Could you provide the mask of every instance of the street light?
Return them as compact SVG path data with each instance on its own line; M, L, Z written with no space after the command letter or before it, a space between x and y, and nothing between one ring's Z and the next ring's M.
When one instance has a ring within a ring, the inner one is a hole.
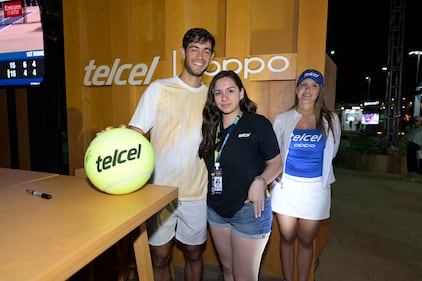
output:
M367 76L365 78L368 82L367 97L367 101L369 101L370 93L370 87L371 81L371 77Z
M422 51L411 51L408 53L411 57L411 55L415 55L417 56L417 60L416 77L416 85L419 81L419 72L420 56L422 55Z

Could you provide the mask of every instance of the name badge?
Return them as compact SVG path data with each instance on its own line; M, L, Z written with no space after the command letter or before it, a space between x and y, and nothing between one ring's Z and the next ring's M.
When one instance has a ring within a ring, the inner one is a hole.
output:
M218 195L222 194L223 189L222 180L222 170L219 166L217 162L211 174L212 178L211 189L211 195Z

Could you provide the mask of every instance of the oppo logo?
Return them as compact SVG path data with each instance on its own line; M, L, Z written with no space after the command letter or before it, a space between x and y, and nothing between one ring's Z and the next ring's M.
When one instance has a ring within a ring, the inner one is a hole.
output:
M205 76L208 76L210 79L203 78L205 81L210 80L212 77L222 70L233 70L245 79L265 81L266 80L273 80L294 79L294 76L290 77L294 73L290 68L290 59L295 59L295 55L262 55L260 56L248 57L241 60L237 58L215 58L210 64L209 71L205 72ZM145 63L133 64L120 64L121 58L116 58L112 66L104 65L96 65L95 60L90 60L88 65L84 67L85 73L83 82L84 86L95 86L128 85L147 85L149 84L160 59L160 56L155 56L149 66ZM177 76L177 58L175 50L173 50L172 65L173 76Z
M245 59L243 61L236 58L223 59L219 61L218 58L214 60L210 63L210 69L215 65L215 70L211 72L204 73L209 76L213 76L222 70L230 70L234 71L239 74L243 71L243 79L249 79L251 74L261 74L265 72L277 73L281 73L287 70L290 64L288 59L284 56L280 55L269 56L243 58Z

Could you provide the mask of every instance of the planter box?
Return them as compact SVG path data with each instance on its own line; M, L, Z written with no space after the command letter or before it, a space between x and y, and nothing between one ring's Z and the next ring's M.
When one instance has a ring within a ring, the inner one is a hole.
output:
M398 174L405 175L407 174L407 164L405 155L390 154L371 154L361 153L343 148L344 149L340 149L335 160L335 163L346 166L353 169L357 170L378 172L382 172Z

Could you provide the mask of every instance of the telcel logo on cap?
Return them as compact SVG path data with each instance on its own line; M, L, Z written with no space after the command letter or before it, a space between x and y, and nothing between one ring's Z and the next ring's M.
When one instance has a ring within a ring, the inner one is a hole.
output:
M322 87L323 87L323 78L321 74L317 71L311 70L306 70L300 75L298 79L297 84L301 83L302 81L308 78L312 79Z
M320 75L316 73L312 72L307 72L309 73L305 73L304 76L305 77L311 76L315 78L321 77L320 76Z

